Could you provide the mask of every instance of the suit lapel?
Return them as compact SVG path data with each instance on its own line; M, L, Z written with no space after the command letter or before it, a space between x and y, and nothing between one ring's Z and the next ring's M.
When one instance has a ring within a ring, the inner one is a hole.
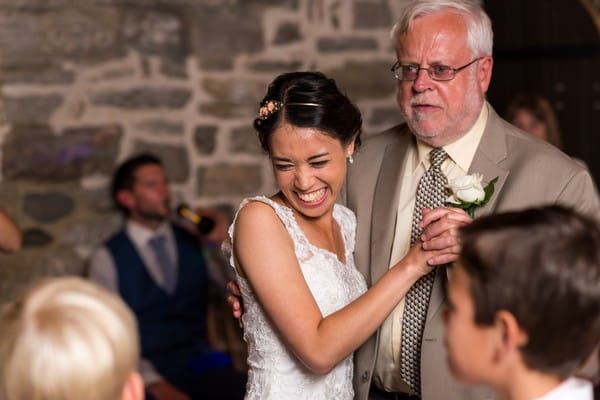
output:
M490 106L488 121L484 132L470 167L469 174L475 173L479 173L483 174L485 184L494 178L498 177L494 193L487 204L476 210L476 217L483 216L492 213L496 208L497 201L500 196L501 190L509 174L509 170L505 169L500 166L501 162L506 159L508 154L506 140L506 135L502 120Z
M405 159L408 148L411 144L412 136L406 129L398 141L392 143L386 147L375 190L372 215L371 236L371 282L376 282L388 270L395 229L400 190L400 181L403 173L402 169L405 163Z

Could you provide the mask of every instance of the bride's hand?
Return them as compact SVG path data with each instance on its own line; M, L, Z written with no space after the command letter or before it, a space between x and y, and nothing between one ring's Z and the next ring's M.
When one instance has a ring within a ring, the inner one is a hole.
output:
M403 259L397 265L406 269L417 279L430 272L435 268L435 265L428 261L437 256L439 252L436 250L432 251L424 250L422 241L418 240L410 249Z

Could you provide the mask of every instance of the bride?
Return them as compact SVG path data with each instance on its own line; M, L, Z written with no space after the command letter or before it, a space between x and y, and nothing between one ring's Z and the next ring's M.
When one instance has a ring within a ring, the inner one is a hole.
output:
M355 267L353 257L356 223L353 212L336 202L355 148L360 145L361 117L357 108L338 89L334 81L317 72L296 72L280 75L270 84L254 124L262 146L269 155L279 192L270 197L258 196L244 200L229 231L230 261L235 270L244 305L244 337L248 344L248 361L249 371L246 399L352 399L352 354L378 327L415 281L435 268L429 264L445 256L444 263L456 256L449 251L426 252L418 244L368 290L363 277Z

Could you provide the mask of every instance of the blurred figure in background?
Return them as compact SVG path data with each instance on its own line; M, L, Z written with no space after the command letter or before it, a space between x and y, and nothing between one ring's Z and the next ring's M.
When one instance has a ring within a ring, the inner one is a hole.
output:
M170 194L166 173L160 160L151 154L141 154L126 161L117 170L113 179L112 194L116 206L123 212L126 219L123 229L107 241L92 258L89 274L90 278L121 296L133 311L137 319L141 345L140 369L148 397L156 400L221 399L239 399L243 396L245 377L231 369L231 359L227 355L214 351L207 341L206 323L209 294L209 278L200 232L193 232L193 227L183 228L171 222ZM226 231L216 226L208 235Z
M516 96L508 106L506 114L506 119L514 125L526 132L548 142L558 148L564 151L561 133L556 115L550 101L544 97L536 94L528 93L521 93ZM589 171L589 169L584 161L575 157L570 157L576 162Z
M0 340L0 397L4 400L142 400L144 395L142 382L136 368L139 352L137 332L133 315L118 297L90 282L74 276L41 280L4 309L0 318L1 333Z
M539 138L547 141L562 150L562 142L561 135L556 115L549 101L544 97L534 94L523 93L516 96L507 108L506 119L514 125L527 132Z

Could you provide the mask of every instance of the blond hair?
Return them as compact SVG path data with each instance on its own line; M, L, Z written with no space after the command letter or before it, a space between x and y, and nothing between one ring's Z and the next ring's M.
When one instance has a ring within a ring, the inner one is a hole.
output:
M77 277L65 277L41 280L4 309L0 317L0 399L5 400L114 400L120 398L125 383L130 375L136 368L139 355L139 346L135 320L131 312L120 298L93 283Z

